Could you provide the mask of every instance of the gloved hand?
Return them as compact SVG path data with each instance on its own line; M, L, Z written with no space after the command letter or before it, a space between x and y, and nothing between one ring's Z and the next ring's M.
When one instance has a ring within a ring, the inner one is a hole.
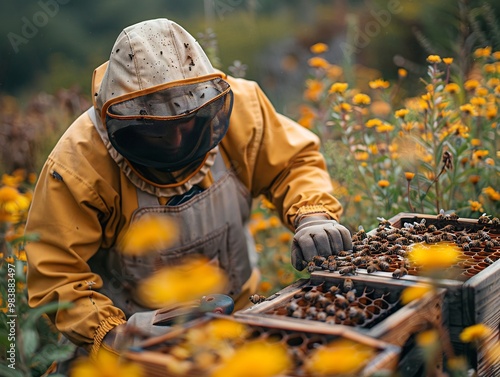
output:
M314 256L318 255L326 258L331 255L335 255L339 252L345 250L352 250L352 242L351 235L348 229L340 224L336 221L320 215L316 215L303 218L296 229L292 244L291 257L292 264L296 269L300 271L304 269Z

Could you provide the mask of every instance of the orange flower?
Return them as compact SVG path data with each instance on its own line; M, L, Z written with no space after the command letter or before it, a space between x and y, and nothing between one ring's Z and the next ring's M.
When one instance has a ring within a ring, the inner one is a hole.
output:
M308 60L309 67L310 66L314 68L321 68L325 69L329 67L329 63L324 59L320 57L313 57Z
M409 172L405 172L405 178L409 181L410 181L414 178L415 174L416 173Z
M388 88L390 85L390 83L389 82L382 79L377 79L369 82L369 87L373 89L380 89L378 88L384 89Z
M319 54L328 51L328 46L324 43L316 43L310 47L311 52L315 54Z
M427 62L434 64L441 63L441 57L437 55L429 55L427 58Z
M361 93L357 93L359 94L354 95L353 100L353 104L358 105L369 105L371 102L371 100L369 96L365 94Z
M329 90L329 93L333 93L342 94L347 90L349 84L341 82L337 82L337 83L332 84Z
M391 183L387 180L379 180L378 183L377 183L379 187L384 188L388 187L390 184Z

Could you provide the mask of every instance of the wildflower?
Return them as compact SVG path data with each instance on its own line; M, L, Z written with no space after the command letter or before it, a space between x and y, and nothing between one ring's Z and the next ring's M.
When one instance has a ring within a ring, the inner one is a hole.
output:
M259 284L259 289L260 291L265 293L270 291L273 287L271 283L268 281L261 281Z
M402 108L404 109L400 109L395 112L395 117L398 118L403 118L410 112L408 111L410 110Z
M494 160L491 158L487 158L486 160L485 158L485 163L491 166L494 166L495 164Z
M477 341L482 340L488 337L492 334L492 329L489 327L481 323L464 328L459 336L461 341L464 343L476 342Z
M339 82L332 84L329 90L329 93L333 93L342 94L347 90L348 86L348 84L346 83Z
M461 106L460 105L460 110L465 113L469 115L475 115L476 113L476 112L472 104L468 103L469 104L465 104Z
M473 97L470 99L470 103L474 106L480 107L485 105L486 103L486 102L485 98L481 97Z
M313 127L313 122L316 116L312 108L308 106L304 105L303 105L299 107L299 112L301 116L298 120L298 123L304 127L309 129Z
M18 175L14 175L2 174L2 176L1 183L7 186L15 188L19 187L19 185L23 180L24 179L22 176Z
M313 101L317 101L322 93L323 91L323 85L320 81L312 79L310 79L306 81L306 89L304 93L304 97L308 100Z
M429 102L432 98L432 94L429 92L421 96L421 99L424 101Z
M489 151L487 150L477 150L473 152L473 159L476 159L481 160L489 154Z
M476 89L480 84L479 81L478 81L474 79L468 79L464 84L464 88L468 91L472 91Z
M380 126L382 125L382 121L380 119L374 118L373 119L369 119L365 124L366 127L370 128Z
M327 72L326 73L328 78L332 79L336 79L342 75L343 73L343 68L337 65L332 65L327 68Z
M484 68L485 73L489 74L493 74L496 73L496 66L493 64L485 64L483 68Z
M383 124L376 127L376 132L381 133L387 133L393 131L395 127L392 125L388 123L384 122Z
M478 201L470 200L468 201L471 211L478 212L484 212L484 210L481 203Z
M398 71L398 75L400 78L404 78L407 77L408 73L406 69L402 68L399 68Z
M499 60L500 60L500 51L494 51L492 55L494 59Z
M353 104L358 105L369 105L371 102L371 100L369 96L365 94L361 93L357 93L359 94L354 95L353 100Z
M444 269L456 263L460 252L456 246L439 242L440 243L425 245L427 244L415 244L410 252L410 260L417 265L422 266L424 270L437 270Z
M387 180L386 180L382 179L384 180L379 180L377 183L379 187L384 188L388 187L390 184L391 183Z
M479 182L480 178L480 176L478 175L470 175L468 179L470 183L474 184L475 185Z
M269 227L271 227L275 228L280 226L282 224L277 216L271 216L268 221Z
M498 113L498 109L496 105L488 105L486 109L486 118L489 120L495 119Z
M277 343L269 343L262 341L254 341L244 345L239 348L228 358L222 362L220 366L215 369L210 377L223 377L227 376L238 377L245 377L250 375L256 377L269 377L283 374L291 365L291 361L285 348L281 345Z
M375 144L369 144L368 147L368 149L372 155L375 155L379 153L379 150L377 145Z
M490 200L496 201L500 201L500 192L496 191L493 187L489 186L485 188L484 187L482 191L487 195Z
M401 294L401 301L403 304L407 304L410 302L421 298L428 293L433 291L435 289L430 285L415 285L404 289Z
M459 93L460 92L460 88L458 84L454 83L450 83L446 85L444 89L447 92L453 94Z
M416 173L409 172L405 172L405 179L406 177L407 181L410 181L414 178L415 174Z
M0 221L18 222L23 214L28 210L30 204L30 200L26 196L21 194L16 188L8 186L4 186L0 188Z
M382 79L377 79L369 82L369 87L373 89L380 89L378 88L384 89L388 88L390 85L390 83L389 82Z
M220 319L215 319L208 323L207 328L210 338L216 340L216 341L243 338L248 330L245 325L241 323L232 320L219 318Z
M291 240L292 239L292 235L288 232L283 232L278 235L279 242L280 241L282 243L288 244Z
M141 299L150 306L159 307L165 307L171 304L198 299L205 295L219 292L223 290L226 283L226 279L222 271L215 266L211 264L204 258L194 258L176 266L170 266L157 271L150 277L142 281L138 288L138 292ZM196 282L196 284L189 284L186 282Z
M475 138L471 139L471 145L475 147L476 147L480 146L482 142L481 139L480 139Z
M100 348L95 358L82 358L76 360L70 372L70 377L86 377L90 376L97 377L112 377L116 376L125 377L141 377L145 375L139 365L125 361L117 355L103 348Z
M124 254L133 255L137 255L146 254L155 251L164 249L172 245L177 238L178 232L177 224L171 219L164 216L151 215L140 218L137 222L132 223L130 227L119 244L119 248Z
M357 151L359 152L355 152L354 156L355 160L360 161L365 161L369 159L369 153L365 151Z
M275 210L276 208L273 203L266 198L267 197L261 196L261 202L260 204L261 208L271 210Z
M435 345L439 342L439 335L437 331L433 329L429 330L427 330L422 332L417 335L416 339L416 343L421 347L429 347Z
M500 79L495 77L496 78L491 78L487 81L486 85L491 88L495 88L496 86L500 85Z
M441 63L441 57L437 55L429 55L427 58L427 62L434 64Z
M445 64L447 65L451 65L453 62L453 58L449 57L445 58L442 59Z
M325 52L328 51L328 46L324 43L316 43L310 47L311 52L315 54L320 54Z
M329 64L324 58L318 57L313 57L308 60L309 67L310 66L314 68L321 68L325 69L328 68Z
M474 57L478 58L489 57L491 54L492 49L490 46L486 46L488 47L480 48L476 49L474 52Z
M370 347L348 340L341 339L334 341L327 345L314 350L310 357L306 361L305 368L308 373L315 376L340 375L356 375L359 370L364 367L369 360L373 357L375 351Z
M356 203L358 203L362 201L362 195L358 194L357 194L353 197L353 201Z

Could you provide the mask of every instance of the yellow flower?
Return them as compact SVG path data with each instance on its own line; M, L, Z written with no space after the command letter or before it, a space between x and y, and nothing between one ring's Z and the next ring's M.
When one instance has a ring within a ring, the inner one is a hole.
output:
M387 180L379 180L377 183L379 187L384 188L388 187L390 184L391 183Z
M261 196L261 208L262 208L270 210L275 210L276 208L273 203L266 198L267 197Z
M471 145L476 147L481 145L482 143L481 139L473 138L475 139L471 139Z
M332 79L336 79L340 77L343 73L343 68L337 65L332 65L329 67L328 68L326 73L328 78Z
M424 244L420 243L413 245L412 249L409 254L410 260L417 265L422 267L425 270L437 270L444 269L456 263L460 254L459 250L455 245L451 245L447 243L439 242L435 244Z
M360 161L365 161L369 159L369 153L365 151L357 151L359 152L355 152L354 155L355 160Z
M471 211L478 212L484 212L484 210L481 203L479 201L469 200L469 204Z
M478 80L473 79L469 79L464 83L464 87L467 91L471 91L474 90L480 85Z
M461 106L460 105L460 110L465 113L469 115L475 115L476 113L476 112L472 104L468 103L469 104L465 104Z
M470 103L474 106L480 107L486 104L486 102L485 98L481 97L473 97L470 99Z
M408 73L406 69L402 68L399 68L398 71L398 75L400 78L404 78L407 77Z
M500 192L496 191L493 187L490 186L485 188L482 191L488 196L490 200L496 201L500 201Z
M496 66L493 64L485 64L484 67L484 71L489 74L493 74L496 73Z
M323 91L323 85L320 81L312 79L310 79L306 81L306 90L304 91L304 95L305 99L312 101L317 101L321 95Z
M313 57L308 60L309 67L310 66L314 68L321 68L325 69L329 67L329 63L323 58L319 57Z
M241 323L232 320L226 319L218 318L211 321L207 324L207 330L211 339L218 341L223 340L239 339L243 339L247 333L247 329L245 325Z
M373 89L380 89L378 88L384 89L388 88L390 85L390 83L389 82L382 79L377 79L369 82L369 87Z
M481 160L489 154L489 151L487 150L477 150L473 152L473 158L476 159Z
M16 188L8 186L0 187L0 221L12 222L14 223L20 221L22 215L26 213L30 205L30 201L27 196L20 193Z
M383 124L376 127L376 132L381 133L387 133L393 131L395 127L392 125L388 123L383 123Z
M170 246L176 241L178 233L177 224L171 219L164 216L152 215L141 217L137 222L132 223L122 239L119 243L119 248L124 254L133 255L141 255L164 249Z
M426 295L428 293L434 291L434 288L430 285L415 285L404 289L401 294L401 301L403 304L407 304L412 301L419 299Z
M442 59L445 64L447 65L451 65L453 62L453 58L449 57L445 58Z
M438 344L439 340L439 334L437 330L431 329L432 330L427 330L417 334L416 341L417 344L421 347L430 347Z
M489 327L481 323L480 323L465 328L459 335L460 339L463 343L468 343L478 341L484 339L488 337L492 334L492 329Z
M245 377L249 376L256 377L269 377L283 374L291 365L291 361L284 346L277 343L269 343L262 341L253 341L241 346L230 356L221 363L214 371L210 377Z
M409 181L410 181L414 178L415 174L416 173L409 172L405 172L405 178Z
M486 109L486 118L490 120L494 119L497 115L498 113L498 109L496 105L488 105Z
M369 96L365 94L361 93L357 93L359 94L354 95L353 100L353 104L358 105L369 105L371 102L371 100Z
M362 195L358 194L356 195L355 195L353 199L355 203L358 203L362 201Z
M495 77L496 78L490 78L487 82L487 86L491 88L495 88L496 86L500 85L500 79Z
M377 144L369 144L368 147L368 149L372 155L375 155L379 153L379 150Z
M319 54L328 51L328 46L324 43L316 43L310 47L311 52L315 54Z
M348 86L348 84L346 83L339 82L332 84L329 90L329 93L333 93L342 94L347 90Z
M341 111L346 112L351 112L352 110L352 108L350 104L343 102L341 103L340 103L339 107Z
M441 57L437 55L429 55L427 58L427 62L431 63L432 64L436 64L441 62Z
M117 355L101 347L95 358L85 358L77 359L70 371L70 377L113 377L117 376L124 377L140 377L145 376L140 366L140 365L125 361Z
M221 270L212 264L204 258L194 258L179 265L170 267L166 267L156 272L150 277L144 280L139 284L138 293L141 300L149 307L165 307L169 305L181 302L185 302L198 299L208 294L219 293L223 291L226 283L226 278Z
M491 52L492 50L490 46L486 46L488 47L480 48L476 49L474 52L474 57L478 58L487 57L491 55Z
M404 109L400 109L395 112L395 117L398 118L403 118L410 112L408 111L410 110L402 108Z
M454 83L450 83L445 86L444 90L449 93L458 93L460 92L460 88L458 84Z
M15 188L19 187L20 183L24 180L24 177L18 174L17 175L13 174L14 175L3 174L2 176L1 183L7 186Z
M316 116L312 108L308 106L302 104L299 108L299 112L301 115L297 122L304 127L309 129L312 128L314 119L316 118Z
M281 243L283 243L288 244L292 239L292 234L289 232L283 232L279 234L278 238Z
M281 223L280 219L276 216L271 216L268 221L269 227L277 227L281 225Z
M493 51L493 55L492 53L494 59L499 60L500 60L500 51L495 51L494 53Z
M336 340L325 346L314 350L310 356L305 361L304 367L307 372L314 376L347 375L354 375L367 364L370 359L374 356L375 350L367 346L344 339Z
M480 178L480 176L478 175L472 175L470 176L469 176L468 180L473 184L477 184L479 182Z
M376 127L382 125L382 121L380 119L374 118L373 119L369 119L365 124L365 126L369 128Z

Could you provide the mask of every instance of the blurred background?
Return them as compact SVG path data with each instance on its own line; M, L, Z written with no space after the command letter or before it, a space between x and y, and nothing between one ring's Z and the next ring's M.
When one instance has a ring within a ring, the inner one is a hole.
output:
M279 110L286 113L301 95L311 45L320 42L328 44L330 49L326 57L331 62L350 69L352 76L356 66L364 66L376 71L370 74L390 80L397 77L397 67L404 67L417 78L425 69L425 57L431 53L443 56L469 53L474 44L488 43L495 48L500 43L498 24L491 35L492 41L481 41L470 37L476 27L486 28L494 13L499 14L500 2L492 0L285 0L149 0L139 3L131 0L86 1L64 0L17 1L2 0L0 20L0 93L15 96L24 105L34 93L45 92L53 94L62 88L79 88L85 95L89 94L91 75L94 68L106 60L117 36L124 27L146 19L166 17L176 21L201 40L209 40L213 47L212 56L219 58L214 63L226 72L236 59L247 66L246 77L258 81Z

